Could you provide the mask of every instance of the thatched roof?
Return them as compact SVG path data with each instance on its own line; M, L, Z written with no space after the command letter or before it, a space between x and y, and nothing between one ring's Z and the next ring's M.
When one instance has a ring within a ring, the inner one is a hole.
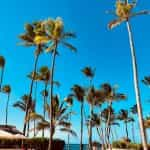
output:
M5 131L7 132L15 135L15 134L19 134L23 135L23 133L18 130L17 130L15 126L7 125L0 125L0 130Z

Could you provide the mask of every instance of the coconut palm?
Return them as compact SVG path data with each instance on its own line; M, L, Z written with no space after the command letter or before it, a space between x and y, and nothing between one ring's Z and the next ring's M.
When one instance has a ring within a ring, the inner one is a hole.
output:
M75 84L77 85L75 85L72 87L73 95L75 98L76 99L81 103L80 108L80 118L81 116L80 125L80 150L83 150L83 117L84 103L85 90L82 86Z
M83 74L87 77L89 78L90 82L90 88L92 85L92 80L94 77L94 70L90 67L84 67L86 68L82 69ZM89 149L91 150L92 148L92 121L90 121L89 124ZM93 112L93 104L91 100L90 107L90 116L92 116Z
M75 36L75 34L73 33L65 32L64 28L64 24L61 18L58 18L54 19L50 19L43 21L43 28L45 29L46 33L44 37L42 36L37 38L37 42L40 39L45 40L45 44L46 43L48 48L45 50L48 52L52 52L52 62L50 72L51 72L50 85L51 85L50 92L50 101L51 105L50 122L50 139L49 146L48 150L52 150L51 145L52 147L52 122L53 118L52 114L53 110L52 100L53 94L53 81L55 68L55 64L56 56L58 53L58 46L61 44L66 47L72 50L72 51L76 51L76 48L67 42L66 40L70 38L74 38Z
M29 95L24 94L21 98L21 100L16 101L13 105L13 107L17 108L24 112L26 111L26 107L29 97ZM30 113L35 112L35 100L32 100L29 106L30 106L29 109L29 111ZM30 126L28 122L28 125L27 136L29 136L29 130Z
M37 83L39 80L39 74L36 72L32 72L26 76L32 81L32 79L35 84L34 88L33 86L34 90L34 102L32 99L30 103L33 104L34 108L33 108L35 112L37 97L36 98L37 92ZM36 124L34 120L34 138L35 136L35 124ZM27 122L28 124L28 131L27 129L28 132L26 133L29 133L29 125L30 127L29 123L31 122ZM32 109L31 110L32 104L31 107L29 106L28 110L29 108L29 114L30 112ZM33 95L32 98L33 100ZM28 134L27 135L28 137Z
M116 86L112 87L110 84L106 83L105 83L101 85L101 92L103 93L103 97L104 101L108 103L108 117L106 122L105 133L107 138L106 141L107 142L106 145L107 145L111 148L109 136L110 132L110 123L111 119L112 111L111 112L112 104L113 102L121 100L125 100L126 99L126 95L121 93L117 93L116 90Z
M45 31L42 27L42 23L40 20L39 22L35 22L32 24L26 24L25 27L25 33L19 36L19 38L23 41L22 45L27 46L32 46L36 47L35 53L35 57L33 73L33 77L31 81L29 92L29 99L27 103L25 116L25 120L28 115L30 101L32 100L32 95L34 83L34 79L35 73L37 69L37 65L38 63L39 57L43 50L44 47L45 49L45 45L44 45L46 38L45 40L40 38L41 36L42 38L44 34L45 36ZM26 120L25 122L24 120L24 124L23 129L23 133L25 136L26 132Z
M7 98L6 109L6 114L5 121L5 125L7 125L8 121L8 110L10 97L11 89L10 85L4 85L2 88L2 92L7 94Z
M52 128L53 126L52 134L53 132L52 137L53 137L56 131L56 130L60 130L60 131L69 133L73 135L73 136L77 136L75 132L71 129L71 123L67 121L69 117L72 112L68 111L68 106L66 106L64 101L62 102L60 102L59 98L56 94L56 96L54 96L52 100L53 101L52 105L53 104L53 124ZM44 129L48 129L50 128L49 123L50 122L45 119L44 118L44 117L40 115L35 113L31 113L27 120L31 120L31 121L35 119L38 120L37 126L36 127L37 133L42 130ZM49 104L46 104L46 110L49 115L50 112L50 108Z
M144 150L147 150L147 139L146 134L144 129L143 120L143 116L141 104L141 99L139 87L138 74L136 58L135 47L134 41L132 33L132 31L130 23L130 19L131 19L136 16L143 15L145 15L150 14L150 12L148 11L140 11L135 13L134 14L133 9L136 5L136 2L134 1L130 3L129 4L128 0L117 0L116 3L116 9L114 13L116 17L116 19L110 22L108 26L110 30L111 29L115 27L124 22L126 22L129 38L131 53L132 60L133 72L134 84L136 100L137 105L138 109L138 115L139 119L140 131L141 136Z
M112 106L107 106L107 108L104 108L101 113L101 122L103 122L105 126L105 133L104 138L103 136L105 143L107 149L108 146L111 150L110 139L111 126L115 124L115 118L116 120L115 116L116 117L113 107L112 109ZM108 119L109 117L109 121L108 123Z
M130 111L132 115L133 116L131 121L132 125L132 130L133 142L135 142L135 136L134 129L134 125L135 121L134 116L137 115L137 105L136 104L134 105L130 108Z
M49 68L46 66L42 66L39 70L39 77L38 77L40 81L42 81L44 84L44 89L41 93L43 97L43 114L45 120L46 118L46 111L45 107L47 102L48 93L47 89L50 77L50 75ZM44 128L42 132L42 137L46 136L45 135Z
M126 139L129 139L129 135L128 132L129 134L128 129L128 123L132 121L132 119L129 115L129 114L128 110L122 109L121 109L118 116L118 119L123 121L125 125L126 137Z
M2 56L0 56L0 65L1 71L0 84L0 92L1 90L3 79L4 72L5 62L5 58Z
M71 94L69 95L65 98L65 102L67 103L70 108L70 112L71 112L72 112L73 100L73 96ZM68 150L70 149L70 134L68 132L68 144L67 142L68 146ZM69 120L70 124L71 122L71 113L70 113Z

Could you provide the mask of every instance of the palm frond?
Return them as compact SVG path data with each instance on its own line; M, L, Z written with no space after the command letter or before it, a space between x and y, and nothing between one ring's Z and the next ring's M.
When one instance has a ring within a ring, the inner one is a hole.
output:
M130 17L134 17L142 15L150 15L150 11L146 10L144 10L136 13L132 13L130 16Z
M72 45L71 44L64 41L61 41L62 44L69 49L75 52L78 50Z
M71 123L69 122L64 121L60 121L59 123L58 121L58 125L66 128L70 128L71 127Z
M118 19L111 21L108 25L109 30L110 29L114 29L113 28L118 26L119 25L126 20L124 19Z
M26 122L36 120L41 120L39 121L44 120L43 116L34 112L31 113L30 112L26 119Z
M46 121L39 122L37 123L36 130L40 131L41 130L45 129L49 129L50 125L49 127L49 122L45 120Z
M53 84L57 86L57 87L61 87L59 86L61 85L59 81L53 81Z
M26 106L23 102L19 101L17 101L17 102L13 104L13 107L21 109L23 111L25 111L26 107Z
M64 39L69 38L76 38L76 34L72 32L65 32L64 34L63 32L62 39L63 39L66 38Z
M64 128L60 128L59 130L63 132L69 133L71 135L75 137L77 137L77 136L76 132L70 129Z

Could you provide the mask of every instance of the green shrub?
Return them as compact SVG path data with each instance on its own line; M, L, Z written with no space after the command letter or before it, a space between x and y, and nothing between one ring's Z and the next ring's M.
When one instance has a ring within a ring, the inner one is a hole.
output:
M26 148L33 148L37 150L42 150L47 149L49 141L49 139L47 138L34 138L30 139L23 139L25 140L17 139L0 139L0 148L23 148L21 147ZM57 139L56 139L54 140L53 141L53 149L63 150L65 142L61 140Z
M112 143L112 147L115 148L124 148L125 150L125 148L139 150L143 150L143 149L141 144L132 143L130 142L126 142L121 140L120 141L116 141ZM148 150L150 150L150 145L148 145Z

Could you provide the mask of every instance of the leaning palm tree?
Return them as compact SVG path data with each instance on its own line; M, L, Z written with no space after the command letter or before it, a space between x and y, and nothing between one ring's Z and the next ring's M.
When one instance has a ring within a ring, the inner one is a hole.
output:
M5 58L2 56L0 56L0 65L1 71L0 84L0 92L1 90L3 79L4 72L5 62Z
M6 109L6 114L5 121L5 125L7 125L8 121L8 110L10 97L11 89L10 85L4 85L2 88L2 92L7 94L7 98Z
M134 84L136 100L137 105L138 109L139 122L140 128L140 132L142 140L144 150L147 150L147 139L143 123L143 116L141 104L141 99L139 87L138 74L136 58L135 47L134 41L132 33L132 31L130 23L130 19L131 19L136 16L143 15L145 15L150 14L150 12L148 11L142 11L134 13L132 10L136 6L136 2L134 1L131 3L128 2L128 0L117 0L116 5L116 11L114 13L117 18L108 24L109 28L111 29L115 27L124 22L126 22L129 38L131 53L132 60L133 72Z
M83 74L88 78L89 78L90 82L90 88L92 85L92 81L94 77L95 72L94 71L91 67L86 67L82 69ZM89 149L91 150L92 148L92 121L90 118L91 121L89 123ZM91 100L90 107L90 116L92 116L93 112L93 104Z
M42 22L40 20L39 22L35 22L32 24L26 24L25 27L25 33L19 36L19 38L23 41L22 45L27 46L32 46L36 47L35 53L35 57L33 73L33 77L31 81L29 92L29 97L26 108L25 115L23 130L23 133L25 136L26 132L26 124L27 126L26 120L25 122L27 115L28 117L29 109L29 105L32 98L32 95L34 83L34 79L35 73L37 69L37 66L39 58L40 55L45 47L44 43L46 39L40 37L44 37L42 36L45 35L45 30L40 26L42 26Z
M52 117L53 107L52 103L53 91L53 81L55 68L55 64L56 56L58 53L58 46L61 44L66 47L72 50L72 51L76 51L76 48L67 42L65 41L70 38L74 38L76 37L74 33L65 32L64 28L64 24L61 18L57 18L55 19L50 19L43 21L43 28L45 29L46 33L44 38L45 42L46 43L48 48L46 50L47 52L51 52L53 56L52 57L52 62L50 71L51 73L50 83L51 87L50 90L50 100L51 106L50 104L51 109L50 118L50 137L49 146L48 150L52 150L52 123L53 115ZM43 37L38 37L41 39L43 39Z
M81 119L80 124L80 150L83 150L83 117L84 103L85 89L79 85L75 85L72 87L73 95L81 104L80 109L80 115Z

